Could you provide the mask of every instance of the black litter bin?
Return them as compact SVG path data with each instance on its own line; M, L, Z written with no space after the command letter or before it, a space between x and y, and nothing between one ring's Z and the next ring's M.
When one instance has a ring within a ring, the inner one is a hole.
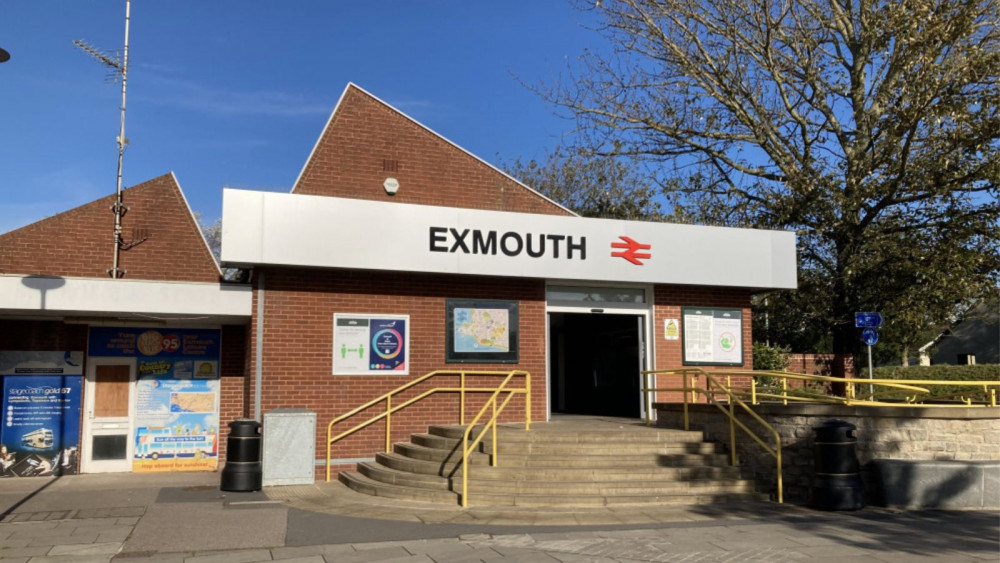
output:
M857 438L855 425L839 420L830 420L814 427L815 437L815 472L813 481L811 507L823 510L857 510L864 506L862 482L860 478L860 467L856 453Z
M229 423L230 433L227 439L227 460L222 473L220 490L234 492L250 492L260 490L262 485L261 442L260 423L254 420L240 419Z

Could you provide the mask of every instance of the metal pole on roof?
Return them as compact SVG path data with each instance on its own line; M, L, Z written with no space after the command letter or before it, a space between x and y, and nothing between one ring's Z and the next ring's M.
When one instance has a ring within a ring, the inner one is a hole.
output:
M123 155L128 142L125 134L126 90L128 66L129 27L130 17L130 0L126 0L125 15L124 46L121 61L109 57L82 41L78 40L74 41L77 46L104 64L116 71L114 76L121 79L120 129L117 139L118 151L116 189L116 199L111 209L115 217L114 222L114 240L113 265L108 271L113 280L123 276L125 272L119 268L120 251L124 245L122 237L122 229L121 220L128 209L123 203L122 186Z

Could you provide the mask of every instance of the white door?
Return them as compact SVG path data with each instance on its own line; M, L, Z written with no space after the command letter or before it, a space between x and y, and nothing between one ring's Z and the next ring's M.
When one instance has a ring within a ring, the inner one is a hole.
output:
M134 358L92 358L88 360L87 376L86 409L84 419L84 442L82 446L82 473L131 472L133 445L132 415L133 411L133 392L135 377Z

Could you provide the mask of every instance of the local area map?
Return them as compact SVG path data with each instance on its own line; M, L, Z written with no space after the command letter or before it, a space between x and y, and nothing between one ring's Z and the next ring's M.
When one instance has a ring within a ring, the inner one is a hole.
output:
M171 412L213 412L215 409L215 395L212 393L172 393L170 400L171 402L170 407Z
M454 337L454 352L509 352L509 310L503 309L455 308L454 313L455 322Z

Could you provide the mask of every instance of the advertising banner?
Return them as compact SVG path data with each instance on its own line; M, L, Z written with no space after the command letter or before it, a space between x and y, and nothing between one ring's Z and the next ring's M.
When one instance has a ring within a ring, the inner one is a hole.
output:
M713 365L740 366L744 365L742 334L742 309L731 309L684 307L682 311L683 319L683 365Z
M333 375L371 375L375 374L408 375L409 361L408 316L387 315L334 314Z
M3 422L0 431L0 475L25 477L72 474L76 472L80 433L80 416L82 375L22 375L4 377L2 406L3 410Z
M219 398L220 394L219 365L221 339L219 330L201 329L91 327L89 353L93 356L114 356L137 357L136 369L133 472L216 470L218 462Z

